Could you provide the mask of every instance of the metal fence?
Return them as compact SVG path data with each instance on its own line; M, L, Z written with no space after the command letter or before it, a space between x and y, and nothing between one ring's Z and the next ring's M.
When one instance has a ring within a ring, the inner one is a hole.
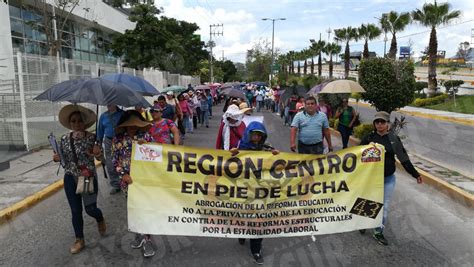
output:
M57 137L68 131L59 124L57 115L62 106L67 105L67 102L55 103L44 101L34 101L33 98L55 84L65 80L83 78L93 78L104 74L122 72L145 78L159 90L164 88L168 84L185 86L190 83L196 85L200 83L199 78L174 74L172 82L165 78L164 72L152 69L138 70L121 67L121 63L114 65L44 56L33 55L18 53L14 57L15 80L0 80L0 150L31 150L47 144L47 137L52 131ZM96 106L88 104L83 105L96 111ZM99 112L105 111L103 106Z

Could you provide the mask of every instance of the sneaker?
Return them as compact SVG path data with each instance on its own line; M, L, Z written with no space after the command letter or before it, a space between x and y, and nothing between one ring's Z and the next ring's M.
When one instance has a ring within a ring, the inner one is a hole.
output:
M106 232L106 226L105 219L103 219L103 220L97 223L98 227L99 234L102 236L104 236Z
M133 249L137 249L142 247L145 242L145 239L143 235L139 234L135 234L135 238L134 241L130 242L132 243L130 244Z
M206 128L209 128L209 125L206 125Z
M240 245L244 245L245 243L245 239L241 238L239 238L238 241Z
M110 195L113 195L119 193L121 190L118 188L112 188L110 191Z
M84 239L79 239L78 237L75 241L75 242L71 248L70 249L70 253L72 254L76 254L83 250L83 249L85 246L85 244Z
M378 241L378 243L386 246L388 245L388 241L385 238L383 234L384 233L377 233L377 232L373 234L374 239Z
M255 253L254 255L253 253L253 257L256 264L257 263L259 265L263 265L264 261L263 256L259 253Z
M148 240L144 239L145 241L143 245L143 256L147 258L147 257L151 257L155 255L155 250L152 242L149 238Z

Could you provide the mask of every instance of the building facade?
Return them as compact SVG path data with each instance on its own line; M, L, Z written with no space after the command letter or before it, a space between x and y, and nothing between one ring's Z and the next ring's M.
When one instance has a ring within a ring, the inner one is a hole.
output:
M99 0L80 0L73 10L71 5L62 10L58 7L57 0L10 0L6 3L0 0L0 80L14 79L13 56L17 52L40 55L48 55L49 44L48 39L58 40L61 36L61 46L58 52L60 57L70 59L112 64L116 64L116 58L111 55L110 45L113 34L122 33L127 29L134 29L134 23L130 22L127 15ZM51 21L51 25L44 25L45 21ZM47 31L45 27L50 27L51 31ZM43 16L49 16L47 20ZM53 19L56 15L59 19Z

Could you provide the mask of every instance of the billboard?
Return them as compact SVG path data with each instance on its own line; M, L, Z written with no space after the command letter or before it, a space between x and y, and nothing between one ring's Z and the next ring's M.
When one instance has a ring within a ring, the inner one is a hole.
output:
M411 52L411 48L407 46L401 46L400 49L400 56L410 56Z

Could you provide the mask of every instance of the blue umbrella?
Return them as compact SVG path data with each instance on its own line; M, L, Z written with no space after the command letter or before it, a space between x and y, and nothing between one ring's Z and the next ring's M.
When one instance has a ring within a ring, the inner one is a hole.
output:
M72 103L89 103L99 105L104 105L113 104L127 107L139 105L145 107L149 107L151 106L147 100L139 93L127 86L126 85L98 78L91 79L85 79L71 80L60 83L53 86L41 94L34 98L34 100L48 100L54 102L68 101Z
M127 86L145 96L150 96L159 95L160 93L156 88L147 81L142 78L131 75L124 73L116 73L114 74L107 74L100 77L102 79L126 85Z

